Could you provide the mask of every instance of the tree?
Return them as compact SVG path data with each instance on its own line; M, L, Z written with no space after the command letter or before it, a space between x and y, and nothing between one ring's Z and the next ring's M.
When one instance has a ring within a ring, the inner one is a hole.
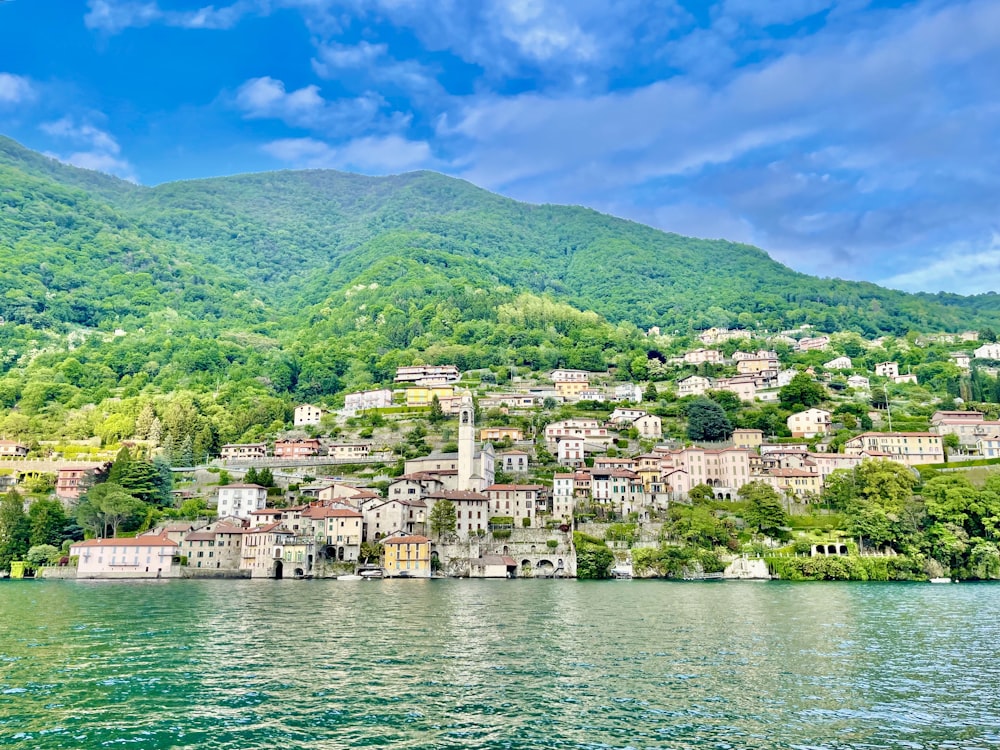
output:
M645 401L654 403L659 400L659 393L654 381L649 381L644 392L643 397Z
M207 508L207 502L202 498L190 498L182 503L178 511L181 518L195 520L206 514Z
M430 525L432 533L436 536L440 537L445 534L450 534L454 533L457 525L457 513L454 505L450 500L444 499L440 499L435 502L430 514Z
M69 520L60 501L48 499L40 499L33 502L29 507L28 514L30 529L30 542L31 546L46 545L61 545L65 537L65 531Z
M687 431L688 438L695 441L704 441L717 442L729 439L733 432L733 426L720 405L708 398L699 398L688 404L687 411L688 422Z
M132 461L132 457L128 447L122 447L118 453L108 473L107 481L117 484L121 484L121 478L128 469Z
M715 500L714 490L710 485L702 483L694 486L688 491L688 498L694 503L700 503L711 502Z
M259 478L257 470L255 467L251 466L246 471L243 478L243 482L247 484L259 484ZM221 481L221 471L220 473L220 483Z
M44 565L56 563L61 555L61 551L58 547L48 544L31 546L25 556L25 560L34 567L39 567Z
M162 477L160 472L154 464L148 461L131 461L123 471L117 483L128 494L145 502L164 504L169 500L169 489L165 494L162 485Z
M445 420L446 417L437 394L434 394L432 397L428 419L431 424L437 424Z
M780 405L783 409L794 410L809 408L822 402L826 397L826 392L822 385L816 382L807 374L799 371L788 384L779 390L779 397Z
M760 481L755 481L743 485L738 492L739 496L749 505L743 517L747 525L770 537L779 538L784 533L783 528L788 524L788 518L777 491L767 483Z
M104 496L100 504L106 524L110 527L111 537L116 537L120 526L124 523L137 520L147 509L146 504L126 492L120 488L116 488L112 485L106 484L102 486L112 488Z
M272 469L265 467L258 472L257 477L257 483L264 487L269 488L274 486L274 481Z
M881 460L865 460L853 470L855 488L845 505L846 524L850 533L877 547L890 543L899 546L910 541L915 530L909 521L908 504L917 481L910 469L896 462Z
M0 570L9 570L11 561L22 559L29 549L30 531L30 522L24 511L24 500L18 492L12 489L0 499Z

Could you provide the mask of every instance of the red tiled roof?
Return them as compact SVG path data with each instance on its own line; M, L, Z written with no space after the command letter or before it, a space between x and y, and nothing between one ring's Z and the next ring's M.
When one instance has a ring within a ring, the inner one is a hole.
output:
M115 547L119 546L132 547L148 546L153 547L178 547L177 543L163 536L157 536L148 535L140 537L127 538L93 539L73 543L72 547Z
M410 536L402 536L386 538L380 541L383 545L390 544L404 544L413 543L418 544L427 543L431 540L427 537L416 535Z

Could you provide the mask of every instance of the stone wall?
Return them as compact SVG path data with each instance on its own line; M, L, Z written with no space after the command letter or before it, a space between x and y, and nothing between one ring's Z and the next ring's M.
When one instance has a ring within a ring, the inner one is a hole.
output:
M459 540L442 540L432 544L432 551L437 553L443 574L456 577L468 577L471 572L471 561L487 555L509 556L516 561L518 577L576 577L576 559L571 534L558 531L532 528L520 528L512 530L510 537L505 539L494 539L492 535ZM548 545L550 539L558 542L554 548Z
M227 569L217 569L191 568L185 567L181 569L180 578L187 579L243 579L251 577L251 570Z

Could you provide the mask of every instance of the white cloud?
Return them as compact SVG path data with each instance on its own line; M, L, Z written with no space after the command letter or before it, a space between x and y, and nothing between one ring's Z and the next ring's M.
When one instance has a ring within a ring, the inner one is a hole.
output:
M262 77L248 80L238 89L234 101L235 106L249 119L267 118L280 120L291 126L344 135L349 135L366 129L395 128L406 123L397 115L381 118L381 111L385 104L381 96L372 92L367 92L359 97L327 100L320 94L318 85L310 85L288 92L283 82L269 77Z
M434 161L429 144L424 141L410 141L398 135L360 137L336 146L311 138L279 139L263 146L264 151L275 158L299 168L327 168L356 171L373 174L396 173L434 165Z
M329 79L350 79L355 77L381 85L396 86L411 94L440 93L440 87L431 71L416 61L399 61L388 55L388 47L384 44L373 44L363 41L354 46L335 43L317 44L316 56L312 61L312 66L317 75Z
M230 5L221 7L207 6L191 11L169 11L161 9L157 2L104 0L89 0L87 14L83 17L87 28L114 34L129 28L143 27L158 23L184 28L199 29L227 29L232 27L245 15L252 12L266 12L268 8L267 0L240 0Z
M87 122L79 123L71 117L64 117L59 120L40 124L40 129L52 138L85 147L65 155L46 151L46 155L58 160L81 168L99 171L114 175L133 182L137 182L137 178L130 163L120 155L121 149L116 139L107 132Z
M17 104L28 100L34 97L34 89L30 81L26 78L21 76L8 73L0 73L0 105L11 104Z
M879 284L908 291L934 291L945 290L968 294L996 291L1000 286L1000 233L994 230L988 240L978 243L965 241L954 244L930 262L920 265L913 261L909 264L918 266L909 270L884 279Z

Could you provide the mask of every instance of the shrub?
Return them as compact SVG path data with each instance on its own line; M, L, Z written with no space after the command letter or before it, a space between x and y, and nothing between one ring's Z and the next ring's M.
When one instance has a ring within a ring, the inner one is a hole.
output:
M546 544L549 549L555 549L558 545L559 544L558 540L552 539L546 540Z

